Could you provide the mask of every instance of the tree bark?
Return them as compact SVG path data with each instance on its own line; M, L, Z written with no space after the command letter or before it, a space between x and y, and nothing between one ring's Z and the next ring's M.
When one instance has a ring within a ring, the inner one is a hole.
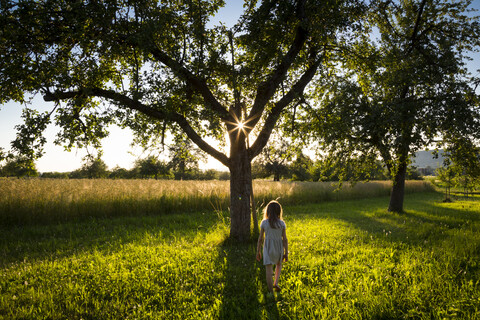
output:
M280 181L280 173L275 172L274 175L274 181Z
M248 151L245 147L241 150L237 150L231 157L230 174L230 215L231 219L230 232L230 236L240 241L247 241L250 237L250 228L251 222L250 207L251 195L250 191L251 175L251 163L248 156Z
M393 181L392 192L391 190L390 201L388 211L391 212L395 212L399 213L403 212L403 207L405 188L405 184L407 165L406 163L402 163L395 174Z

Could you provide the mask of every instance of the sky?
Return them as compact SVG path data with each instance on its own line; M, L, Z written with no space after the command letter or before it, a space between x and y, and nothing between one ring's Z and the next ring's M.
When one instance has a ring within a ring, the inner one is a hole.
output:
M131 146L132 138L132 132L128 129L121 129L116 126L110 126L109 130L110 132L109 136L102 141L103 153L102 159L107 165L110 170L117 166L128 169L132 168L136 159L142 158L149 154L143 154L141 148ZM54 144L55 136L59 129L52 124L46 129L45 136L47 139L47 143L44 149L44 156L35 162L39 172L67 172L72 171L81 167L83 158L87 153L85 149L74 149L70 152L65 151L63 147ZM0 107L0 148L6 150L10 150L10 142L15 139L16 132L15 126L22 123L21 115L23 107L20 103L8 102ZM226 6L219 11L216 16L212 19L211 23L216 24L220 21L224 23L227 27L232 26L236 22L243 11L243 1L237 0L226 0ZM199 165L203 169L215 169L225 171L228 169L214 158L209 158L207 162ZM53 103L45 103L39 94L33 101L33 106L42 112L53 109ZM468 63L469 68L474 74L479 75L475 70L480 69L480 55L477 54L474 61ZM480 0L473 1L473 8L480 9Z

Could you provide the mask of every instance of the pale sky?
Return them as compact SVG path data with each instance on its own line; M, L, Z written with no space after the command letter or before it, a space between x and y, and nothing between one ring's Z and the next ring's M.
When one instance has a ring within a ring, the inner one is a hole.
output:
M47 143L44 150L44 156L36 162L38 172L63 172L72 171L81 167L82 163L82 158L86 155L86 151L81 149L75 149L70 152L65 151L63 147L54 144L55 136L59 129L51 124L45 132ZM110 135L102 141L103 151L103 159L109 168L112 169L117 165L123 168L130 169L137 158L147 156L142 154L141 148L131 148L132 136L131 131L127 129L121 129L115 126L110 126ZM6 150L10 150L10 142L15 139L16 131L14 127L22 122L21 115L23 109L22 105L14 102L10 102L2 106L0 104L0 147ZM227 0L227 5L213 18L212 23L217 24L219 20L224 23L227 27L232 25L236 22L243 11L243 1L237 0ZM50 110L54 107L53 103L45 103L39 94L35 99L33 106L40 111L45 111ZM225 171L228 169L214 159L210 157L206 164L201 165L202 170L212 168ZM469 68L473 74L479 75L476 70L480 69L480 54L475 54L475 60L469 63ZM476 0L473 3L473 8L480 9L480 0Z

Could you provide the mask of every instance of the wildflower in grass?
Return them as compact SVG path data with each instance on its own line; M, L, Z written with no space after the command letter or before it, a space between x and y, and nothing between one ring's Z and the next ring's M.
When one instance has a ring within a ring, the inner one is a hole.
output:
M263 244L263 263L266 268L266 275L267 285L269 292L273 292L273 288L280 292L280 288L278 284L282 267L282 261L288 262L288 242L286 234L286 225L283 219L283 211L281 205L276 201L272 201L264 208L264 216L261 224L261 228L257 246L257 251L256 258L259 262L261 258L261 252L260 250ZM273 265L275 265L275 280L272 284L273 270Z

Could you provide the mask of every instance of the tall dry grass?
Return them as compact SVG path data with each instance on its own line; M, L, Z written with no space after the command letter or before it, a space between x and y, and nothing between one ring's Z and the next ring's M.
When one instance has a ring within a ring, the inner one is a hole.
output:
M283 204L288 204L315 203L327 201L336 201L374 197L389 196L392 184L391 181L379 181L361 182L354 184L346 183L340 188L338 184L330 182L283 182L261 181L254 181L254 191L257 202L266 202L270 200L279 198ZM405 193L409 193L430 191L434 191L434 187L430 183L423 181L407 181Z
M167 214L174 212L192 212L204 210L228 211L229 199L229 181L183 181L161 180L73 180L45 179L0 179L0 225L19 225L35 223L65 222L93 217L97 218L133 215ZM254 192L257 206L277 198L284 204L314 203L318 202L384 196L390 194L391 182L379 181L356 184L352 187L346 186L338 190L332 183L322 182L284 182L254 181ZM421 181L407 181L406 192L432 191L433 187L428 183Z

